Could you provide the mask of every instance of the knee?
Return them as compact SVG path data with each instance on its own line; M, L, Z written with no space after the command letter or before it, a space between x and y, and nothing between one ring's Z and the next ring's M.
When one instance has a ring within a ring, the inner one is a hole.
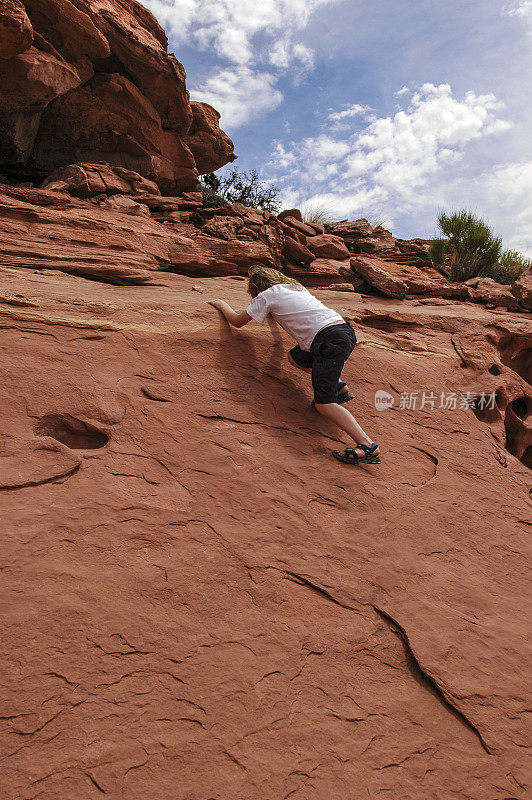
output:
M337 404L335 403L314 403L315 409L321 414L325 416L329 416L331 411Z

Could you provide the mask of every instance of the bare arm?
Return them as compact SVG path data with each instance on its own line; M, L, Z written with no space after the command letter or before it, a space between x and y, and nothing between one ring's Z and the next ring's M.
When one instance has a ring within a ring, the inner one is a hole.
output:
M246 311L238 312L234 311L230 305L221 299L219 299L212 301L208 301L210 305L220 310L226 319L233 327L240 328L250 322L252 318Z

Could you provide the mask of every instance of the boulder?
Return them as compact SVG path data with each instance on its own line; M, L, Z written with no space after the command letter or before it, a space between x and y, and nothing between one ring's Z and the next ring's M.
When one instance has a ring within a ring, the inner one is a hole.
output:
M431 294L435 287L434 282L424 277L411 277L410 276L402 278L407 287L408 294Z
M306 241L307 237L305 234L301 233L294 228L289 225L285 224L283 221L279 221L279 225L285 236L290 238L306 246Z
M374 235L360 239L357 243L356 249L359 253L370 254L379 254L385 251L391 251L395 249L396 245L396 240L391 234L383 229L382 232L377 235L376 234L377 229L374 229Z
M76 70L66 62L58 59L51 55L32 47L24 52L4 62L0 74L0 106L2 114L8 112L20 112L30 108L32 112L42 109L53 99L64 94L80 84L80 78Z
M201 229L204 234L227 240L237 238L237 232L239 228L239 223L235 217L213 217L204 224Z
M343 238L347 241L354 241L367 236L372 236L373 228L367 219L362 218L354 221L347 221L330 224L326 226L328 232L333 233Z
M299 221L299 222L303 222L303 218L300 209L287 209L282 211L277 215L277 219L282 221L286 219L287 217L291 217Z
M186 87L186 74L183 66L173 55L166 52L166 36L152 15L146 9L142 9L142 23L151 18L148 25L139 23L139 3L121 4L107 0L86 0L94 22L109 43L111 52L110 65L100 64L101 71L113 71L118 61L119 71L132 81L158 111L165 129L184 135L188 132L192 122L192 112Z
M211 172L236 159L233 150L233 142L219 126L220 113L208 104L201 102L192 102L192 123L186 137L186 142L194 157L197 169L200 174Z
M526 309L532 310L532 267L528 267L512 285L511 288L512 293L517 297L521 306Z
M0 73L0 162L11 165L26 161L32 152L40 123L42 110L51 100L79 85L80 78L76 70L65 62L52 55L31 47L22 53L2 62Z
M154 218L159 220L165 224L167 223L174 224L193 224L191 217L193 216L193 212L189 211L173 211L164 213L156 212L153 214Z
M150 214L149 208L145 205L136 201L131 197L127 195L114 194L105 201L105 203L108 207L115 208L126 213L138 216L149 216Z
M346 292L353 292L355 291L354 287L352 283L338 283L336 284L332 284L327 288L333 291Z
M440 282L433 282L433 287L431 295L446 299L462 300L466 301L470 299L470 295L468 287L463 284L442 281Z
M18 0L0 0L0 60L8 59L26 50L31 46L33 37L33 29L25 10L24 5Z
M300 221L296 218L292 216L285 216L282 220L286 225L291 227L305 236L314 236L315 232L313 228Z
M477 302L481 302L495 306L502 306L510 310L516 310L518 307L518 299L512 292L509 286L503 285L488 277L476 278L473 283L469 282L469 292L472 299Z
M329 258L342 260L350 257L350 253L341 237L335 236L331 234L324 234L307 237L306 242L307 248L319 258Z
M268 252L267 261L278 268L283 267L282 253L284 238L280 229L280 223L272 215L239 203L233 203L214 209L207 209L199 208L192 218L194 225L201 228L201 232L228 241L234 238L238 239L242 244L246 242L255 243L259 242L266 246Z
M294 264L309 264L316 259L316 255L312 252L304 245L289 237L285 237L284 245L282 250L283 254L288 260Z
M110 54L110 48L107 39L98 29L92 20L90 14L82 10L69 0L32 0L28 5L30 18L34 27L44 39L48 43L67 61L74 64L85 58L91 61L107 58Z
M351 270L357 275L362 278L379 293L385 296L397 298L404 298L408 291L407 284L402 280L392 275L386 268L386 262L379 259L370 259L362 257L357 257L350 260Z
M305 286L314 287L323 287L344 282L342 271L349 267L349 260L345 260L323 259L322 258L313 260L309 266L296 266L288 265L286 270L290 275L303 282Z
M92 197L103 193L107 195L149 193L158 195L159 191L157 186L153 181L149 181L136 172L120 167L113 168L104 163L97 164L77 163L56 170L42 183L42 189L68 191L71 195L79 197Z
M394 250L396 251L395 259L411 266L417 267L421 269L434 269L429 252L429 242L424 240L405 240L397 239Z
M305 220L305 224L312 228L317 235L321 235L325 233L325 227L322 225L314 222L306 221Z

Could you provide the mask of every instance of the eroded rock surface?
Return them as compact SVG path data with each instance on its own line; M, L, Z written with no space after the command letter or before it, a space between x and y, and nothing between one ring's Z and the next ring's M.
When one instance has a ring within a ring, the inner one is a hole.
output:
M217 169L235 158L231 140L219 127L219 114L207 104L190 104L184 67L167 49L167 40L163 30L149 11L133 0L33 0L24 4L14 0L2 0L0 8L0 170L40 181L57 167L66 167L77 161L102 162L139 172L168 193L195 190L199 173Z
M1 0L0 5L0 60L8 59L28 49L31 45L33 37L32 27L23 5L19 0Z
M287 352L292 343L281 329L253 323L239 331L229 328L206 300L224 296L236 309L248 302L243 280L158 274L164 286L112 286L53 271L1 266L0 313L2 404L0 457L18 477L0 491L2 527L1 641L6 655L2 685L0 794L10 800L112 797L265 800L290 796L304 800L390 796L394 798L526 798L530 770L526 758L526 612L522 601L529 531L530 447L530 323L523 313L490 311L477 304L430 298L394 300L317 289L318 296L354 323L360 341L343 375L357 396L351 409L382 447L382 465L353 469L330 458L339 434L311 409L309 377L288 367ZM440 407L440 396L497 392L495 409ZM378 389L392 394L394 409L377 412L372 399ZM401 396L417 392L417 408L401 407ZM69 199L74 216L86 204Z

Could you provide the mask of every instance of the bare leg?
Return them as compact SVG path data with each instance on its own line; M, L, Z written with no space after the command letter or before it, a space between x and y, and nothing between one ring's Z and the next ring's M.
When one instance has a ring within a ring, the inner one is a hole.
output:
M372 440L360 426L350 412L342 405L335 403L329 403L327 404L315 404L315 407L318 412L333 422L352 438L356 444L361 443L369 446L372 444ZM362 456L366 454L361 450L357 450L358 455ZM379 449L375 449L375 455L379 455Z

